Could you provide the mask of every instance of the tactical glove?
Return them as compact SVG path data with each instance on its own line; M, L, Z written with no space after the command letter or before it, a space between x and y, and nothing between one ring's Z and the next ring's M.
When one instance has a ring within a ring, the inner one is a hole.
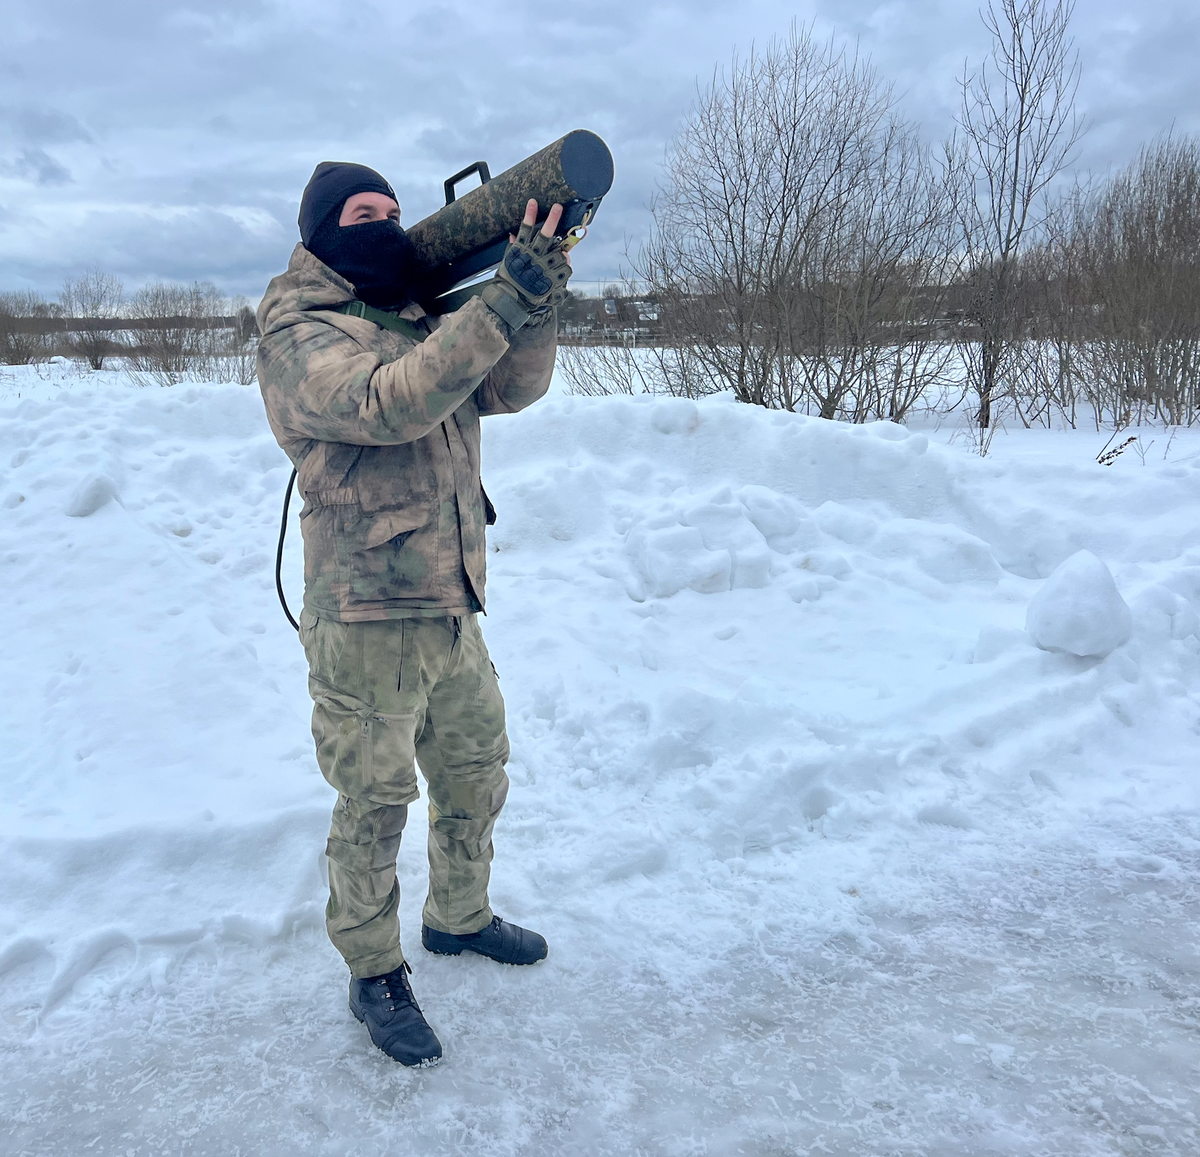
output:
M532 313L566 299L566 284L572 271L563 251L563 239L555 236L546 237L536 225L522 224L515 240L509 244L492 282L483 292L482 299L513 328L520 328Z

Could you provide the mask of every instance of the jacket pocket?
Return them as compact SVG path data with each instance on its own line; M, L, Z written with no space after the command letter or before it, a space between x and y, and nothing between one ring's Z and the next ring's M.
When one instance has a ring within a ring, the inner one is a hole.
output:
M400 599L435 599L440 596L440 583L437 524L427 522L428 511L389 511L366 513L356 508L346 511L340 520L337 550L340 571L346 576L348 608Z
M426 524L427 518L427 511L414 511L401 510L362 515L360 524L363 535L363 541L365 549L372 549L400 536L411 532Z

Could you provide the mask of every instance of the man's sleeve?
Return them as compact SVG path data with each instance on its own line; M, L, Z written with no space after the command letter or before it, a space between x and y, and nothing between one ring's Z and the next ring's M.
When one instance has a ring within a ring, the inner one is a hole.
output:
M481 415L517 412L543 397L549 388L555 362L557 343L557 312L552 309L546 314L536 317L512 335L508 352L496 364L476 392L476 401Z
M361 445L392 445L415 441L439 426L479 385L510 347L500 325L482 301L473 300L445 319L432 335L393 361L384 361L377 352L370 352L335 325L300 315L297 321L263 337L259 351L259 378L268 410L277 431L293 437Z

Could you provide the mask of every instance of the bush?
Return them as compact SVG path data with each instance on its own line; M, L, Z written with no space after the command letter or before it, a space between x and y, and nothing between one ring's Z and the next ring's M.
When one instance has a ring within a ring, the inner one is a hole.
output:
M48 358L53 351L53 334L48 326L30 325L31 321L54 318L58 312L58 308L34 291L0 292L0 362L12 365L28 364Z

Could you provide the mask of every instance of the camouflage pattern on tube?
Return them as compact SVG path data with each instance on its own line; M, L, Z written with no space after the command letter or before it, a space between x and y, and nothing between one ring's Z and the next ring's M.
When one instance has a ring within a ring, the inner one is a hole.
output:
M612 156L603 140L587 130L575 130L405 230L423 263L431 272L431 292L439 293L499 260L510 233L515 233L530 198L538 200L541 221L555 202L567 208L559 228L560 235L581 222L587 213L594 215L597 205L611 187L614 174ZM490 260L485 258L492 249L498 250Z

